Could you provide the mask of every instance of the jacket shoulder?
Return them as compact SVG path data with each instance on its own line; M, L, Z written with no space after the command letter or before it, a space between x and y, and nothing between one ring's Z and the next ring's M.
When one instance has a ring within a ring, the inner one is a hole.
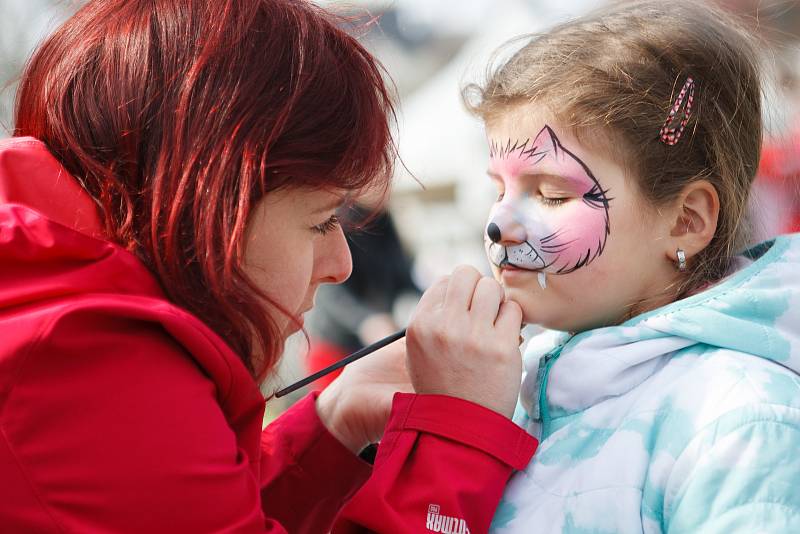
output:
M772 360L733 350L703 346L682 351L667 367L673 366L677 378L670 388L670 396L673 400L684 396L683 406L703 406L710 418L720 417L728 411L752 404L768 404L783 405L800 409L800 376L794 371Z
M14 457L20 483L39 498L30 508L43 509L67 531L86 531L99 524L110 530L156 531L175 520L175 509L195 510L180 520L197 532L234 523L236 517L248 516L248 521L263 522L259 509L247 503L257 498L257 464L246 460L257 457L263 402L244 393L236 399L220 398L228 384L219 385L199 364L187 347L168 332L172 326L163 316L161 322L131 305L112 301L92 303L73 302L58 312L51 310L39 333L20 355L5 399L0 408L0 422L5 448ZM7 524L15 524L14 511L0 505L0 515ZM22 491L21 487L6 487L1 493Z

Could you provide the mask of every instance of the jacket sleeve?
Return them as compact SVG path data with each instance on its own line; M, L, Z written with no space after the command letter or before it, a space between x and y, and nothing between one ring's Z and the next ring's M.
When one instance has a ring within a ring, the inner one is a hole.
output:
M745 533L755 532L774 533L800 532L800 493L797 489L797 483L800 478L800 459L797 454L800 444L800 410L778 405L755 405L725 415L696 436L674 464L664 495L664 514L662 530L670 534L686 534L699 532L712 534Z
M316 393L304 398L268 426L262 434L261 495L264 510L267 516L278 520L287 531L293 533L317 533L328 532L335 516L346 502L364 484L371 472L371 466L357 457L328 432L318 417L315 405Z
M383 534L418 532L443 532L480 534L487 531L506 484L513 471L522 469L528 464L537 446L536 440L508 419L492 411L470 402L446 396L399 394L395 396L389 423L379 448L372 476L343 511L334 527L333 534L350 534L372 532Z
M273 423L263 435L259 426L249 432L254 446L242 446L220 407L217 386L197 367L192 358L157 325L88 312L70 313L48 328L46 339L31 347L16 372L14 386L0 406L0 452L11 451L15 460L13 472L2 472L0 515L13 511L20 529L4 524L12 531L40 531L93 533L188 533L317 534L327 531L341 504L361 486L371 468L346 450L321 426L311 397ZM34 519L48 522L47 528L28 528Z

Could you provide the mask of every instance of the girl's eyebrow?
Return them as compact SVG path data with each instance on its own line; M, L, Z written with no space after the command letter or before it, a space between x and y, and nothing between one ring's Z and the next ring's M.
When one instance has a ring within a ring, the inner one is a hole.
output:
M528 173L524 172L512 177L512 178L523 179L552 179L565 182L574 187L583 188L586 186L586 182L582 179L566 175L546 174L540 173ZM491 170L487 170L487 175L491 178L497 180L504 180L501 175Z
M516 139L512 147L511 138L508 138L506 142L499 141L493 139L489 141L489 152L490 158L498 157L502 159L506 158L511 154L518 151L521 153L525 151L530 140L530 138L526 138L524 142Z

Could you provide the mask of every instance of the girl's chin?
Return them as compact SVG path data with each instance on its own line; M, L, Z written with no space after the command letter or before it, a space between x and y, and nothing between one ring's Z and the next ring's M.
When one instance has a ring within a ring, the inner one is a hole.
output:
M499 280L505 291L507 298L517 301L523 308L527 302L528 305L542 306L542 300L548 298L547 289L543 290L540 286L537 273L529 271L524 272L516 272L502 275Z
M564 314L569 315L569 311L560 309L558 300L553 293L548 294L548 289L542 290L537 282L537 272L532 272L533 285L529 284L522 286L503 283L507 299L516 302L522 310L522 322L526 325L535 325L545 329L561 330L565 327Z

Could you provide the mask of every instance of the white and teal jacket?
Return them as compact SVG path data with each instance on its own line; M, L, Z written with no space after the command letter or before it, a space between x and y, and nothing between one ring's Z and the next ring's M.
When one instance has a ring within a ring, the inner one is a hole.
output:
M573 335L549 332L533 339L525 351L525 377L515 420L540 440L540 446L526 470L513 475L492 523L492 532L501 533L800 533L800 282L800 234L762 244L745 253L753 262L710 289L629 320L620 326L602 328Z

